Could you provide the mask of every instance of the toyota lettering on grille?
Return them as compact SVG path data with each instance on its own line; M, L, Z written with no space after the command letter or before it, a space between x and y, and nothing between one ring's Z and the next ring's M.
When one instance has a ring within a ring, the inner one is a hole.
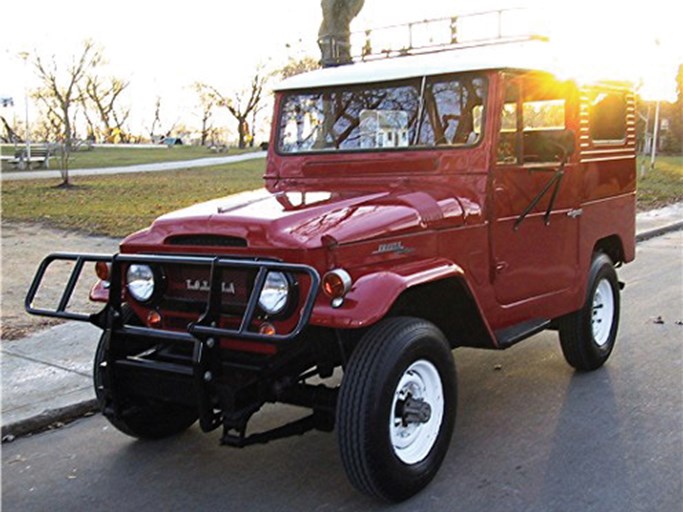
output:
M210 291L210 286L209 281L205 280L200 280L186 279L186 289L193 291ZM227 282L221 282L221 289L222 293L235 295L236 293L235 286L233 282L225 283Z

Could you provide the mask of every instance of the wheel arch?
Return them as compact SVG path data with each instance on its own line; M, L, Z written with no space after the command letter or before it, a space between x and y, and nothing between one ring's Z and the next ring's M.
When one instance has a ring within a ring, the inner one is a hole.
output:
M483 315L462 268L451 261L440 258L435 258L381 269L368 273L357 279L340 307L334 307L326 296L319 296L309 322L315 326L346 330L354 330L367 328L388 317L405 316L425 319L439 327L452 345L496 348L495 338Z
M615 265L625 263L626 257L623 243L621 239L616 233L602 238L596 241L593 248L593 254L601 252L609 256L612 261Z
M452 348L459 346L466 346L482 348L495 348L495 342L488 325L483 316L476 300L464 278L465 277L450 277L414 286L407 289L399 296L390 309L389 316L405 316L421 318L434 324L444 333Z

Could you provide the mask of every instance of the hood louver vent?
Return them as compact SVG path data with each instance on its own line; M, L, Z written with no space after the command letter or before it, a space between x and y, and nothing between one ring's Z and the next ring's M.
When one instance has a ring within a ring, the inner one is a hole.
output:
M180 235L176 236L170 237L166 240L166 244L181 246L200 246L223 247L247 247L247 241L242 238L229 236L211 235Z

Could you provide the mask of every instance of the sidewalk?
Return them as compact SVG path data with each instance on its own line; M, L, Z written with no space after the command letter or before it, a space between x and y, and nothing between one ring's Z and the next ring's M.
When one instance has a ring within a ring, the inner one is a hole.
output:
M244 161L266 157L267 152L260 151L238 155L218 157L210 157L191 160L132 165L115 167L80 169L69 170L70 177L97 175L102 175L147 172L157 172L191 168L213 166ZM54 170L34 171L5 172L0 174L1 181L60 178L59 169Z
M69 322L20 340L3 341L0 350L2 357L0 368L2 388L2 438L8 439L47 427L95 411L96 407L92 382L92 362L101 331L87 323ZM683 229L683 202L668 207L643 213L637 215L637 242L642 241L674 230Z

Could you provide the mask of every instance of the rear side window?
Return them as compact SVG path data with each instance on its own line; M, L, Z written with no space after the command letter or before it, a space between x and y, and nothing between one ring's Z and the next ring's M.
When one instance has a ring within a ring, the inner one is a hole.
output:
M621 92L592 92L589 103L590 135L594 142L600 142L623 141L626 137L626 106L627 106L625 93Z

